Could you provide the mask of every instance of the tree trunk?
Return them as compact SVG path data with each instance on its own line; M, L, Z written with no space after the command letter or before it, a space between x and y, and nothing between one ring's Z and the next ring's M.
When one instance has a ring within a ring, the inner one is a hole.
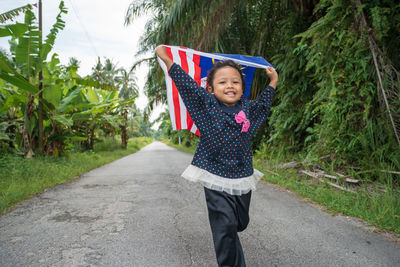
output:
M291 2L294 8L296 13L300 15L303 15L307 17L311 17L313 15L313 11L316 5L318 4L319 0L291 0Z
M127 124L128 120L127 116L128 112L129 111L125 110L123 112L124 121L124 125L120 125L120 128L122 132L121 135L122 148L125 149L127 148L128 137L127 132Z
M27 153L25 157L28 158L32 158L34 154L34 153L30 144L29 136L27 131L26 130L25 124L23 127L23 133L24 145L27 150Z
M121 135L122 148L125 149L127 148L127 129L126 125L121 125L120 128L122 132Z
M29 134L26 126L28 122L34 114L34 96L33 94L29 94L28 99L29 99L26 108L25 115L25 119L24 123L23 132L24 145L27 150L26 158L32 158L35 153L34 152L32 146L32 136L29 136Z
M43 75L42 70L40 70L38 80L39 78L39 94L38 99L39 103L38 108L38 138L39 154L43 154L44 150L44 146L43 141L44 137L43 122L43 90L42 92L43 86ZM43 1L39 0L39 29L40 33L39 48L40 53L42 49L42 2Z
M89 145L89 149L92 149L93 151L94 147L94 140L95 130L95 126L93 126L90 130Z

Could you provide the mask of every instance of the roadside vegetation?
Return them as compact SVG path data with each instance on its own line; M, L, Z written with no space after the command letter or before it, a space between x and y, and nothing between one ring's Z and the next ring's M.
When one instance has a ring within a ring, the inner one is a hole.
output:
M254 160L254 166L265 174L264 179L268 182L279 185L288 189L298 195L305 201L309 201L323 206L326 211L336 214L360 218L371 225L376 227L375 231L380 231L389 230L400 234L400 188L396 185L394 185L390 174L383 173L377 174L384 179L382 182L365 180L365 172L356 170L346 175L353 180L357 180L357 183L351 184L344 181L346 178L338 175L338 169L331 166L320 166L315 162L305 162L301 154L288 156L284 156L271 152L266 155L265 150L260 150L255 153ZM325 170L324 174L332 175L332 178L327 178L322 175L312 176L305 174L316 170ZM296 163L296 167L285 167L285 163L287 164L289 159L291 163Z

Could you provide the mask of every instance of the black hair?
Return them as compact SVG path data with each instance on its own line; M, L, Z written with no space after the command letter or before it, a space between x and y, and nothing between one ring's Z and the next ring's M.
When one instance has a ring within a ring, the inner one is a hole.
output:
M242 83L242 87L243 93L245 90L245 81L243 73L242 73L240 64L236 64L234 61L230 60L225 60L227 61L219 61L214 64L212 68L208 73L207 78L207 85L209 85L213 90L213 82L216 71L224 67L231 67L235 69L239 72L241 79Z

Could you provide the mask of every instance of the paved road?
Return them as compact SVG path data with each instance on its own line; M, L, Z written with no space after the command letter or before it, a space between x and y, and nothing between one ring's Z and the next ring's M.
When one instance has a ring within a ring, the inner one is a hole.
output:
M176 150L158 142L154 142L139 152L87 173L74 182L58 186L28 200L11 212L0 217L0 266L199 266L216 266L203 190L199 185L190 183L180 178L180 174L191 161L191 155ZM241 237L248 266L400 266L400 244L387 241L380 235L370 233L345 218L335 217L299 200L292 194L261 183L253 196L251 207L251 223Z

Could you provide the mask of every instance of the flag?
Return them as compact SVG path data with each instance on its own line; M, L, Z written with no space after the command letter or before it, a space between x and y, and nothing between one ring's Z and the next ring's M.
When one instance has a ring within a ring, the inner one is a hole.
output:
M175 63L181 66L183 70L189 74L197 83L200 86L205 88L208 71L212 68L213 64L219 61L231 60L240 65L245 79L246 86L243 97L248 98L250 92L255 70L257 68L265 68L272 65L263 58L261 57L254 57L232 54L228 54L206 53L183 47L173 46L165 46L169 58ZM157 58L164 72L167 90L167 100L173 129L176 130L186 129L199 136L199 132L196 126L193 122L182 100L174 83L170 77L165 63L159 58Z

